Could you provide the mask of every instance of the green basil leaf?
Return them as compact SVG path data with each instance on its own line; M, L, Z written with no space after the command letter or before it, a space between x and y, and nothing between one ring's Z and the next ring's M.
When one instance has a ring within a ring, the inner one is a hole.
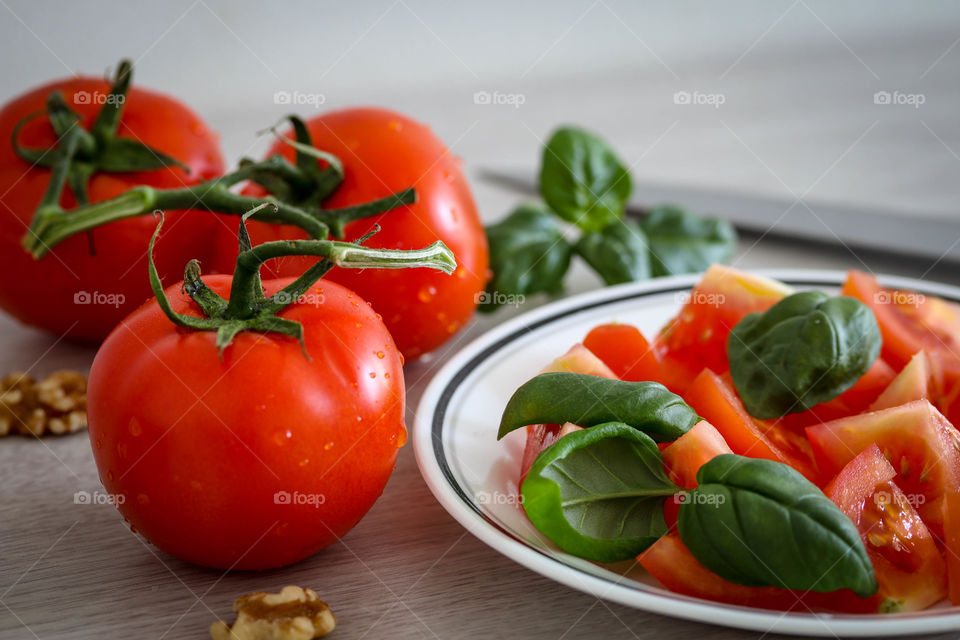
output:
M524 296L542 292L555 293L562 290L563 278L569 267L573 248L565 239L556 218L539 206L527 204L519 207L499 223L489 226L486 230L490 251L490 266L494 274L478 301L480 311L492 311L508 302L522 303Z
M575 246L576 251L603 279L606 285L611 285L646 280L651 276L650 260L646 236L637 222L626 220L617 220L598 232L584 233Z
M680 506L678 523L680 538L701 564L731 582L751 586L773 586L805 591L828 592L847 588L862 597L872 596L878 588L873 567L856 527L850 519L814 485L789 466L772 461L725 454L714 458L702 466L697 475L698 487L688 494Z
M648 381L632 382L567 372L542 373L519 387L508 402L501 419L498 439L516 429L533 424L570 422L583 427L589 427L608 422L623 422L645 433L658 442L672 441L687 432L699 419L695 411L686 404L681 397L668 391L662 384Z
M523 508L536 528L568 553L599 562L614 562L634 557L667 532L663 511L664 500L680 490L666 476L663 460L655 442L644 434L625 424L611 422L568 434L539 454L523 483L521 492Z
M856 299L848 297L830 297L819 291L805 291L788 296L765 312L748 315L733 328L728 339L728 351L733 382L748 412L757 418L768 419L806 410L836 397L851 387L871 366L879 354L882 340L876 319L871 309Z
M643 219L642 227L647 236L651 253L651 268L655 277L705 271L711 264L729 261L735 251L738 237L735 229L728 221L716 218L702 218L671 205L661 205L651 210Z
M563 127L554 132L544 148L539 181L541 194L549 207L564 219L575 224L585 231L599 231L621 217L632 188L631 179L628 171L607 144L600 138L584 130L571 127Z

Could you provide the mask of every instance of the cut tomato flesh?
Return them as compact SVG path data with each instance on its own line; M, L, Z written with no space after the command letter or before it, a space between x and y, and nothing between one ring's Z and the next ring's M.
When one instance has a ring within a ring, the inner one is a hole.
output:
M807 427L806 432L821 470L828 473L837 473L861 452L875 443L897 472L896 482L905 493L912 496L924 521L937 537L941 537L943 530L942 503L938 500L945 494L960 491L960 433L925 399L899 406Z
M593 328L584 339L583 345L607 365L614 374L622 380L663 382L663 376L657 356L649 343L637 327L627 324L604 324Z
M871 445L851 460L825 488L825 493L857 525L874 568L879 588L875 599L877 610L885 612L921 610L941 600L946 594L946 567L932 535L912 505L910 499L893 480L898 474L876 445Z
M707 420L701 420L686 433L672 443L662 451L663 458L671 480L678 485L687 489L692 489L697 486L696 475L702 465L718 455L733 453L721 434Z
M667 323L655 339L654 346L670 389L681 394L697 374L705 367L724 374L729 368L726 347L730 330L748 314L767 309L793 291L786 285L771 279L746 273L724 265L713 265L705 273L676 317Z
M914 355L908 363L889 384L875 401L870 405L869 410L874 411L900 406L909 402L923 399L934 400L934 396L932 392L933 376L929 360L923 350Z
M949 598L953 605L960 605L960 493L952 493L945 496L944 503L944 519L946 556Z
M716 428L732 451L737 454L750 457L767 459L788 464L813 482L818 483L821 479L809 454L802 449L807 445L799 434L791 434L789 430L770 425L763 425L754 420L747 412L732 386L709 369L704 369L691 384L684 396L685 401L703 418Z

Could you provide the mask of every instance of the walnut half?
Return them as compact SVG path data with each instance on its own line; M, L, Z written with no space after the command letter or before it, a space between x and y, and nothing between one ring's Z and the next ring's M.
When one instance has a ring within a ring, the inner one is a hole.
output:
M58 434L71 433L87 427L86 398L87 379L83 374L75 371L62 370L50 374L38 382L28 374L20 372L11 373L0 379L0 436L15 434L39 436L49 433Z
M278 595L258 592L242 596L235 601L233 608L238 618L231 628L224 620L213 623L210 628L210 634L213 640L309 640L327 635L335 628L336 619L328 605L320 599L313 590L292 586L285 586Z

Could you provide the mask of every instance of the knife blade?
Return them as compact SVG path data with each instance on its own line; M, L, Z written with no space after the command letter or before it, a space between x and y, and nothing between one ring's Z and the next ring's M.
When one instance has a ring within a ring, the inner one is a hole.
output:
M664 203L674 204L698 214L722 217L734 224L740 232L754 236L769 236L890 253L917 258L960 263L960 213L951 217L931 215L919 212L903 212L742 193L734 191L633 180L633 196L626 208L626 215L640 218L653 206ZM491 169L480 169L479 176L482 180L519 193L538 195L537 180L529 173Z

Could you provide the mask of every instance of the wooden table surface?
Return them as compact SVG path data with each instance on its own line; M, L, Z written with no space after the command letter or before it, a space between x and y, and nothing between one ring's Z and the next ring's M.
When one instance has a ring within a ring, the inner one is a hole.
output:
M203 638L211 621L230 617L232 600L242 593L294 584L313 587L330 604L341 622L334 638L699 638L758 638L761 634L686 622L601 601L550 581L506 559L465 532L435 501L419 475L410 444L404 447L384 495L365 518L342 542L292 567L260 573L217 572L188 565L157 550L129 530L112 506L74 504L74 492L101 489L86 434L47 439L7 438L0 443L0 638ZM464 87L415 95L387 87L382 94L335 96L331 103L374 101L389 104L432 123L472 171L482 166L534 167L540 138L557 122L572 121L596 128L612 139L643 178L831 200L953 215L960 195L958 60L956 23L926 33L904 34L900 40L849 44L826 34L828 46L750 47L750 55L715 61L715 71L673 63L669 73L652 60L599 74L524 85L527 103L517 110L477 107ZM953 265L752 237L743 242L735 263L742 268L778 267L859 268L960 284L960 274ZM64 366L87 370L94 352L0 319L0 370L28 369L41 374ZM409 425L426 382L451 353L509 315L480 318L430 359L406 366ZM236 157L246 151L250 133L276 117L267 107L254 106L207 115ZM669 99L675 90L717 87L728 93L723 110L679 109ZM929 96L923 108L876 108L870 96L881 88L909 90L917 86ZM485 219L494 220L520 199L476 181L475 192ZM593 277L577 267L568 292L575 293L599 286Z

